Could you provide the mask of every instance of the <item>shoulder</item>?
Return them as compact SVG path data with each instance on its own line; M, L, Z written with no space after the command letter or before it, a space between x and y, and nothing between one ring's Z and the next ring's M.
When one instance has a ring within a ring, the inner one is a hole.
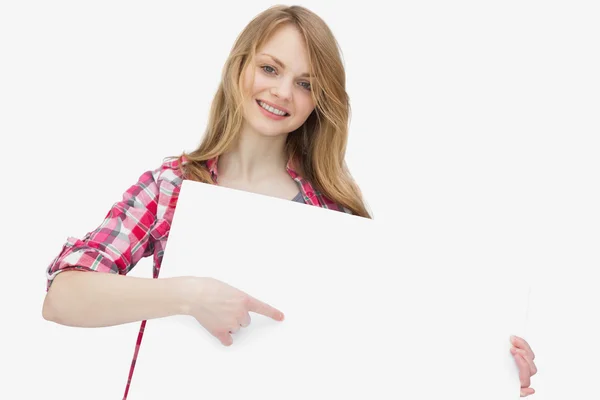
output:
M298 174L295 170L290 170L288 167L288 171L294 180L296 181L300 188L304 198L304 202L307 204L331 210L352 214L351 211L342 205L334 201L328 196L320 190L318 188L312 181Z
M349 214L353 214L352 211L340 204L332 200L327 196L318 190L313 189L314 193L314 197L316 198L318 205L322 208L328 209L336 211L343 212Z
M157 183L168 183L172 184L176 186L180 186L183 179L183 173L181 167L185 164L185 160L181 161L179 158L173 157L170 157L163 159L162 163L152 171L152 173Z
M170 214L176 206L180 190L184 179L181 167L182 163L175 157L163 158L161 163L143 173L138 182L135 186L135 190L145 197L148 197L148 207L156 211L158 218L168 218Z
M342 212L352 214L350 210L336 202L319 190L312 180L306 177L302 164L297 157L291 157L286 168L288 173L300 187L304 198L304 202L307 204L323 208Z
M147 171L146 174L152 175L152 179L158 188L158 192L162 196L166 195L170 197L177 197L179 191L185 178L182 168L187 162L185 158L181 159L178 157L167 157L163 159L162 163L157 166L152 170Z

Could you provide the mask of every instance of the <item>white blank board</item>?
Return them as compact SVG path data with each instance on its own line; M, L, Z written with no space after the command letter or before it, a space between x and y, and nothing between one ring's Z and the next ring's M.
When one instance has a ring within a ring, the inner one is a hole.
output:
M422 251L423 246L410 242L410 233L372 220L284 200L196 182L184 181L166 248L159 278L187 275L217 278L285 312L286 319L281 323L253 313L251 326L234 335L234 344L226 348L191 317L179 316L148 321L129 395L131 399L161 398L226 400L239 398L284 399L378 398L417 399L446 398L479 399L484 392L487 399L519 399L518 371L509 350L509 335L522 333L527 311L527 284L516 285L509 267L492 259L488 261ZM447 237L434 240L452 241L458 238ZM428 243L434 250L437 243Z

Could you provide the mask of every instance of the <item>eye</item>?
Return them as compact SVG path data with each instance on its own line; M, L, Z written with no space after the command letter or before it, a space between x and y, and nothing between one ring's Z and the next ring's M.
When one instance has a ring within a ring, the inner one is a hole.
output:
M276 73L276 69L269 65L266 65L261 67L266 73L271 74ZM272 71L272 72L270 71L271 69Z
M308 82L300 82L300 85L307 90L311 90L311 84Z

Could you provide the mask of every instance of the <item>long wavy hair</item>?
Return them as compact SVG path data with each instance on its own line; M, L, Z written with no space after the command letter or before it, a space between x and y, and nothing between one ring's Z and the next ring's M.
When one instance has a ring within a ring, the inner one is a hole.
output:
M284 24L293 24L303 36L307 47L311 72L316 77L311 83L311 93L316 107L301 127L288 134L285 150L288 157L293 160L300 174L326 197L348 209L355 215L372 218L365 205L360 189L351 175L345 161L350 113L349 97L345 88L346 78L339 45L327 24L313 12L303 7L277 5L269 8L255 17L238 36L223 68L221 80L211 106L207 127L200 145L194 151L181 153L177 158L184 178L205 183L214 183L206 165L206 161L227 152L237 139L243 122L242 108L244 95L242 88L243 72L248 65L252 65L257 51L276 29ZM181 162L184 156L187 162Z

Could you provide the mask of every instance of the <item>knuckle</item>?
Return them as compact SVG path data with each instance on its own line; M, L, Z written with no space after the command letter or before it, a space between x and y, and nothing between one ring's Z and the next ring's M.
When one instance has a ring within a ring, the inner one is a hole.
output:
M229 330L230 330L228 326L226 325L225 325L220 328L219 328L217 332L217 336L221 337L225 337L229 334Z
M245 315L247 314L246 310L239 310L235 317L237 321L243 321L245 319Z
M219 338L222 338L226 332L225 331L224 329L218 329L213 332L213 335Z
M251 299L249 295L244 294L244 295L241 296L241 302L242 306L246 309L249 308L249 307L251 303Z

